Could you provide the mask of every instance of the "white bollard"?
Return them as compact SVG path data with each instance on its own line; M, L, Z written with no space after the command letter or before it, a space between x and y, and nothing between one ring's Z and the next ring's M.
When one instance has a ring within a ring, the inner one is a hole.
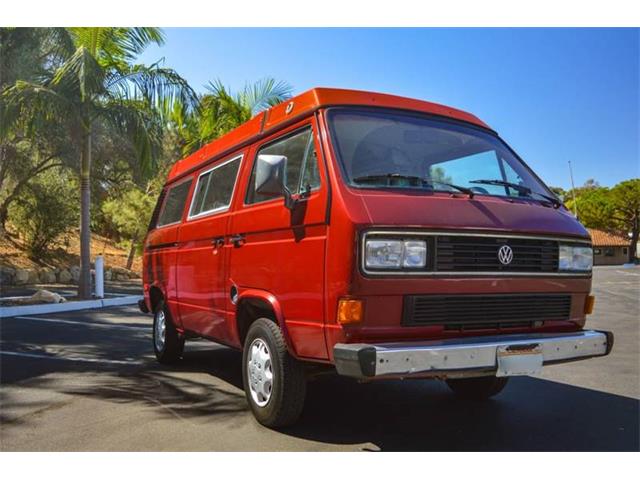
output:
M104 261L102 256L97 256L95 260L95 298L104 298Z

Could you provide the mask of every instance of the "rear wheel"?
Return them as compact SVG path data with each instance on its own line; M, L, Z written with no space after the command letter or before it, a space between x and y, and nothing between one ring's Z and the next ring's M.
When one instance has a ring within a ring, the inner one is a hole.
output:
M499 394L505 387L508 381L508 377L502 377L488 376L486 377L478 377L458 379L452 379L446 380L447 385L456 395L464 399L473 400L484 400Z
M162 300L155 308L153 328L153 341L154 351L157 359L160 363L165 364L175 363L182 355L184 347L184 338L177 331L174 326L168 309Z
M281 427L293 424L298 418L302 411L306 392L306 382L304 369L301 363L289 354L281 331L277 324L267 318L261 318L251 324L244 344L243 357L243 381L246 398L255 417L262 424L269 427Z

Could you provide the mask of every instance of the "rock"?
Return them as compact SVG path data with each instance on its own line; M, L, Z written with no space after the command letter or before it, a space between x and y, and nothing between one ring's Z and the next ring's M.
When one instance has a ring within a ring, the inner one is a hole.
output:
M113 277L113 273L111 269L108 269L104 271L104 280L107 281L111 281Z
M72 278L74 282L78 282L80 277L80 267L76 266L72 266L69 270Z
M15 304L22 305L27 305L49 303L62 303L67 301L63 297L56 293L45 290L39 290L31 296L27 297L22 297L18 298L13 301Z
M16 271L14 268L5 266L0 266L0 286L5 285L11 285L14 283L14 279Z
M118 281L124 281L128 280L128 275L125 273L116 273L115 276L115 280Z
M39 290L30 297L32 303L62 303L66 301L63 297L56 293L45 290Z
M29 271L24 269L16 269L15 275L14 278L14 283L17 285L23 285L27 283L29 279Z
M30 269L28 271L28 278L27 283L30 284L35 284L39 283L39 275L37 270L33 269L34 270Z
M45 284L49 284L56 283L57 280L55 271L51 269L45 269L40 272L40 282Z
M72 275L71 274L68 270L64 269L63 269L59 272L58 277L58 281L61 283L70 283L73 279Z

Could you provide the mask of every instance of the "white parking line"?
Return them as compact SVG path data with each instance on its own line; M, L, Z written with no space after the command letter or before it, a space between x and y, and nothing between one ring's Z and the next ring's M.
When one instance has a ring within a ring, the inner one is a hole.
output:
M0 351L0 355L17 356L22 357L52 360L62 360L79 362L102 363L124 365L139 365L144 362L138 361L119 360L90 358L70 356L62 356L38 354L21 352L4 351Z
M66 324L78 325L102 328L108 328L129 329L133 330L150 329L152 325L142 325L138 326L124 325L120 325L116 323L99 323L83 321L78 321L62 319L25 316L21 316L19 317L9 317L0 319L0 321L4 321L14 319L20 320L20 319L32 321Z

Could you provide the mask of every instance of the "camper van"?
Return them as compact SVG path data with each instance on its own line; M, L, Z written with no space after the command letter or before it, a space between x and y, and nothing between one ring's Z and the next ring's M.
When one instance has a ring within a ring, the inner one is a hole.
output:
M258 422L276 428L294 423L303 409L307 381L317 375L331 373L365 381L418 378L444 380L455 395L468 399L486 399L501 392L512 375L535 375L548 365L608 355L613 345L612 333L583 329L595 302L591 290L592 248L588 233L530 168L489 126L472 114L435 103L370 92L315 88L263 112L174 165L160 196L145 240L142 311L153 312L153 349L162 364L180 361L186 339L201 338L242 350L242 373L246 399Z

